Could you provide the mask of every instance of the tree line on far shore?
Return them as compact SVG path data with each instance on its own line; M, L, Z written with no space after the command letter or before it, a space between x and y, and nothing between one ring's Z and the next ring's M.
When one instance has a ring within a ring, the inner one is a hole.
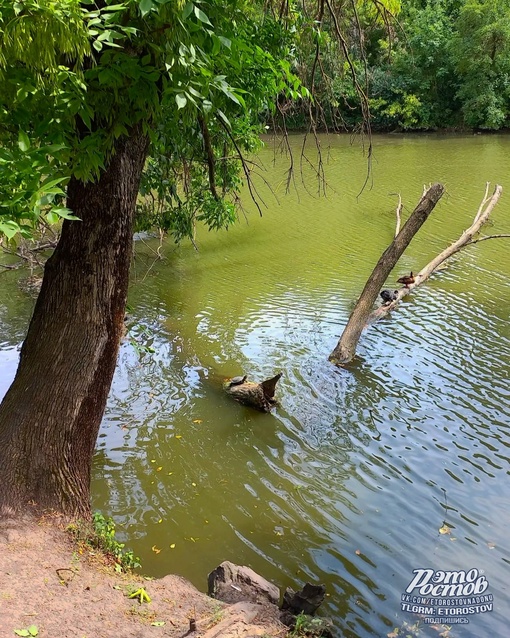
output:
M352 80L353 71L367 96L372 130L405 130L464 129L498 130L508 126L510 111L510 12L506 0L403 0L384 3L385 11L376 3L346 3L341 30L344 35L345 48L334 34L339 25L325 15L321 23L302 33L296 55L297 72L306 86L311 86L313 79L316 102L312 109L319 129L356 129L363 115L362 99ZM287 128L302 128L308 126L310 109L301 101L288 107ZM314 64L318 42L321 54Z

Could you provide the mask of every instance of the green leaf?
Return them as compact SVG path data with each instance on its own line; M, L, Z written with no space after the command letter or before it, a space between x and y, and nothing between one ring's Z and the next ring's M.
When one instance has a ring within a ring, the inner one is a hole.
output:
M4 234L9 240L13 238L19 231L20 229L19 225L15 222L11 220L8 220L3 222L0 221L0 233ZM28 631L26 630L15 630L15 632L22 631ZM30 634L17 634L20 635L27 636Z
M192 2L188 2L184 7L183 12L183 19L185 19L189 17L193 10L194 6Z
M221 46L221 43L219 38L214 34L212 34L213 47L211 53L212 56L216 56L220 50Z
M164 626L166 624L165 621L155 621L151 623L151 626L159 627L160 626Z
M65 177L58 177L60 178L52 179L48 179L44 181L41 185L39 190L42 191L46 192L50 192L49 189L53 189L52 188L67 178Z
M193 87L189 86L188 89L189 93L195 97L200 98L204 97L196 90Z
M6 162L8 162L12 161L13 158L11 153L5 149L0 148L0 160L2 160Z
M16 635L24 637L30 637L30 632L26 629L19 630L17 629L13 631Z
M30 140L28 136L25 132L20 130L18 136L18 145L21 151L26 152L30 147Z
M225 114L219 108L217 112L219 116L227 126L229 128L231 128L231 125L229 120Z
M200 9L196 6L195 5L194 10L195 16L202 22L211 26L212 26L207 15Z
M45 216L46 221L51 225L53 225L59 222L60 221L60 217L54 213L50 211Z
M60 188L56 187L53 187L49 188L45 188L44 191L45 195L60 195L65 196L65 191L64 191Z
M75 216L71 210L65 207L59 207L61 208L56 208L52 209L52 212L64 219L71 220L76 220L81 221L80 217Z
M184 94L180 93L175 96L178 109L181 109L185 107L187 102L187 99Z
M231 48L231 40L223 36L218 36L219 39L224 46L229 49Z
M143 17L148 13L151 11L154 6L153 0L141 0L139 4L140 10L142 17Z
M30 635L30 636L34 637L38 635L38 627L34 625L33 625L28 628Z

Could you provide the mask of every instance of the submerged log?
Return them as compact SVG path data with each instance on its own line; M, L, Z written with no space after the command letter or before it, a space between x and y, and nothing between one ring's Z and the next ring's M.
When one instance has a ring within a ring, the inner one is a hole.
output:
M226 380L223 385L224 390L234 399L240 403L266 412L268 412L278 403L274 397L277 383L283 374L281 372L272 378L259 383L248 381L246 376Z

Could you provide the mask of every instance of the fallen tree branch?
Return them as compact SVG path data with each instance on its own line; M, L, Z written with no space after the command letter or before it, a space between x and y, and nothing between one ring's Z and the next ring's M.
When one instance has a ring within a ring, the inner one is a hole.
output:
M0 262L0 268L3 268L7 270L3 271L1 272L5 272L8 270L14 270L19 268L23 265L22 262L19 262L15 264L1 264Z
M438 183L431 186L424 194L413 212L401 230L380 258L368 280L360 296L338 343L328 359L336 365L342 365L351 361L355 354L357 344L375 301L383 284L416 233L426 220L445 191L443 185Z
M449 258L464 248L489 239L501 238L510 236L509 234L492 235L474 239L473 238L480 230L483 224L487 222L490 214L501 196L502 187L498 185L495 186L492 196L488 197L489 182L487 183L485 193L479 208L470 227L464 231L460 237L431 261L418 273L414 275L414 283L399 290L396 299L390 303L382 306L373 311L368 318L367 323L369 324L385 316L398 305L399 301L408 294L412 290L424 282Z

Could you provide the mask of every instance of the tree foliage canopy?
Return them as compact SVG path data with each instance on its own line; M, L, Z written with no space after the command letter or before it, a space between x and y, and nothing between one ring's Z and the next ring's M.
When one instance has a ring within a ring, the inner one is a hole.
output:
M508 126L510 113L509 76L510 48L510 16L507 0L406 0L400 3L338 2L331 16L326 11L321 20L307 26L301 33L298 50L300 60L299 73L309 87L314 81L316 119L322 127L355 129L365 117L374 130L427 130L441 128L460 129L470 127L493 130ZM305 127L311 113L302 104L295 104L292 113L293 123ZM351 80L353 69L367 99L367 104ZM343 39L333 38L339 27ZM315 39L305 36L312 30ZM324 6L328 9L332 4L325 1ZM320 56L316 46L320 41Z
M138 126L151 136L152 152L142 191L149 197L158 196L159 207L141 207L143 225L156 222L172 229L178 237L190 234L193 218L200 217L212 227L227 225L234 217L233 200L240 185L238 177L240 151L256 147L260 113L274 109L274 97L283 92L292 96L307 95L289 66L293 43L291 19L283 21L242 0L219 1L109 0L96 2L72 0L28 0L22 3L0 0L0 14L0 157L2 176L0 187L0 229L10 238L17 232L28 234L35 223L73 217L65 205L65 185L71 175L84 181L96 179L108 160L116 140Z
M246 0L96 0L0 0L0 232L11 238L19 232L29 236L34 225L74 217L65 205L65 186L71 176L87 181L98 177L110 157L115 141L139 125L151 138L150 156L142 181L137 221L141 230L156 225L172 232L176 240L192 235L197 219L213 228L223 227L235 220L239 189L250 168L241 154L257 149L262 125L293 127L331 128L426 129L466 126L493 129L507 125L510 111L510 19L505 0L409 0L401 5L399 0L316 0L295 4L250 3Z

